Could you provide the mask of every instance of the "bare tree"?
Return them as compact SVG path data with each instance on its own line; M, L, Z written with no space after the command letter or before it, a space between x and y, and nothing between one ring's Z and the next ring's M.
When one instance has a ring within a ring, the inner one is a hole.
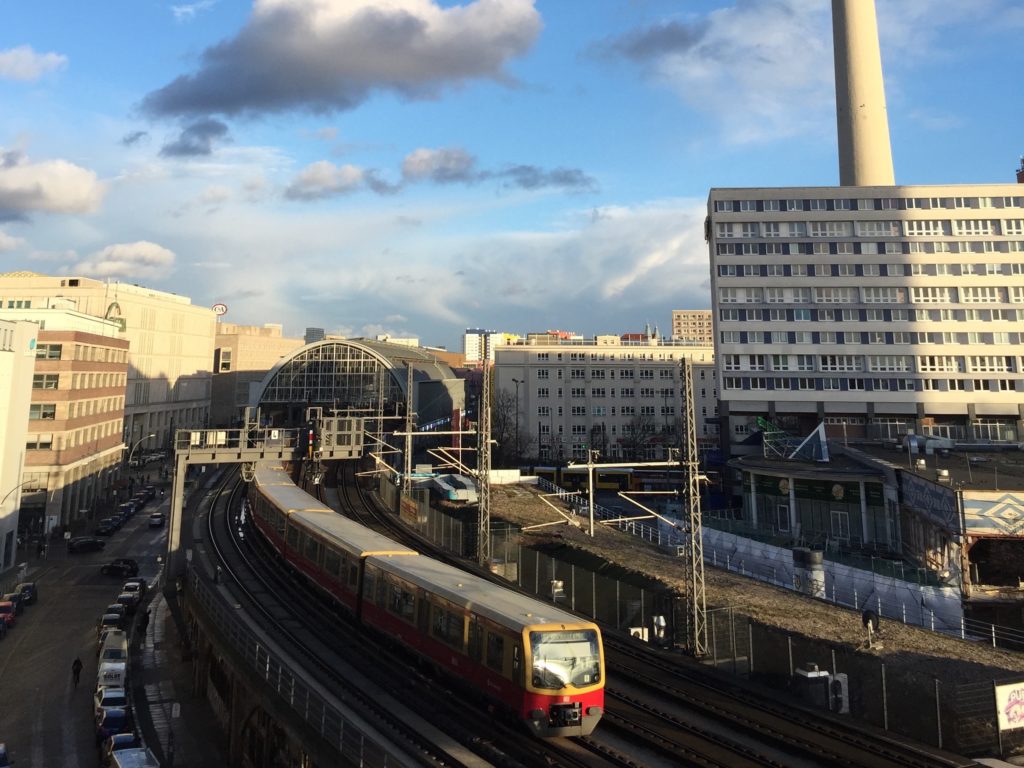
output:
M495 464L506 467L513 466L518 463L522 452L521 447L522 436L521 429L517 429L517 415L521 420L522 414L517 412L517 406L515 394L511 391L503 389L496 392L492 406L491 422L492 438L497 443L494 447L492 455Z
M646 414L635 414L629 421L622 426L622 441L623 457L628 460L642 460L644 449L651 440L655 432L654 417Z

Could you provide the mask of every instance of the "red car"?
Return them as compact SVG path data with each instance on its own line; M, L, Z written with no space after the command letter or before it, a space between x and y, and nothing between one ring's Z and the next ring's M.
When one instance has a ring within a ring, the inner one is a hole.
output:
M0 617L5 623L8 628L14 626L16 619L16 609L12 601L5 601L0 603Z

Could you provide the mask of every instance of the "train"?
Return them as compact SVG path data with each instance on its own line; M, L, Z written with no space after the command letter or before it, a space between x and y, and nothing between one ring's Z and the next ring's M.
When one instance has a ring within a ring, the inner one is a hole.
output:
M543 738L585 736L593 732L604 711L605 660L600 627L559 608L432 559L344 517L298 488L282 465L258 464L248 490L250 519L257 530L283 561L350 613L359 624L376 631L424 661L472 689L525 725L532 734Z

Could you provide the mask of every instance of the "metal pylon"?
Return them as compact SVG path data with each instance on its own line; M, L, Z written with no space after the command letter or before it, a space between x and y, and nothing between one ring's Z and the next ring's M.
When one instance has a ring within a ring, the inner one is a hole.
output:
M692 365L687 357L681 361L681 383L683 426L683 438L681 462L685 475L688 516L687 540L684 553L687 584L688 616L687 639L692 653L698 658L707 655L707 622L702 533L702 518L699 481L699 459L693 394Z
M478 565L487 566L491 559L490 516L491 427L491 392L489 351L485 342L481 391L478 408L477 459L478 525Z
M403 472L402 487L401 491L403 495L408 495L411 487L413 440L413 368L410 362L407 366L406 400L404 465Z

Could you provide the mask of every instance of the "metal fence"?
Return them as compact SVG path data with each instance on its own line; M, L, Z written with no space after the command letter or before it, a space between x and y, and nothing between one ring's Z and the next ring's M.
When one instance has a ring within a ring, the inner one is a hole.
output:
M235 651L246 672L265 686L298 717L351 764L375 768L387 768L406 765L399 755L364 735L358 724L346 717L337 707L308 685L309 672L292 666L291 660L273 653L239 618L237 610L229 605L192 570L189 574L190 607L209 629L222 637L226 644Z

